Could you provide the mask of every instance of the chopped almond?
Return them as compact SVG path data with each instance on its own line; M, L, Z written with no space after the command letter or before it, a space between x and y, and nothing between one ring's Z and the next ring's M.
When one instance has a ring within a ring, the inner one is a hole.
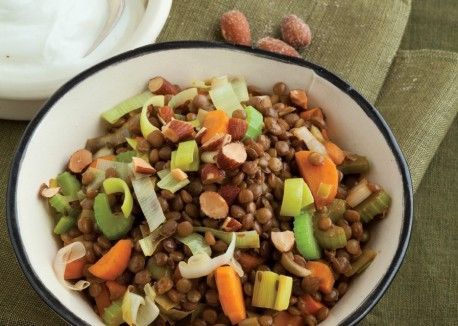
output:
M210 151L219 149L221 147L231 142L231 135L223 133L217 133L207 141L201 145L203 150L210 150Z
M148 89L153 93L157 95L164 95L169 94L174 95L178 93L178 90L175 85L172 84L162 77L158 76L151 79L148 84Z
M247 158L247 154L245 148L245 146L241 143L237 142L235 143L231 143L223 146L220 151L217 157L217 163L219 167L225 170L230 170L235 169L245 162Z
M225 176L225 172L217 167L215 164L206 164L202 167L201 174L201 180L204 185L206 185L214 183L222 183L222 180L223 182Z
M45 197L46 198L50 198L57 194L60 191L60 187L54 187L50 188L46 187L40 191L41 196Z
M80 149L72 154L69 161L68 166L68 167L71 172L78 173L82 172L86 167L92 163L92 154L89 150L85 149Z
M294 246L295 240L294 233L291 231L284 231L282 232L271 232L271 238L272 242L278 251L282 252L289 252L292 248Z
M242 139L244 137L247 130L248 125L246 120L241 119L237 118L230 118L228 124L228 132L231 136L233 141L237 141Z
M222 196L215 192L209 191L205 191L200 195L199 200L201 209L203 213L211 218L218 219L222 219L228 216L229 209L228 205Z
M225 184L227 185L224 185L220 188L219 193L226 201L228 205L230 205L234 202L241 190L238 186L230 184Z
M166 124L171 121L174 116L174 112L172 108L168 106L165 106L158 108L158 114L157 114L160 121L164 124Z
M206 132L207 132L207 128L206 127L202 127L197 133L195 136L195 139L198 144L201 144L202 139Z
M138 157L133 157L132 160L133 166L133 170L135 173L146 174L154 174L156 171L149 163L142 159Z
M292 102L296 105L305 110L307 110L307 106L308 102L307 96L304 90L294 89L296 90L291 90L289 95Z
M162 132L165 137L171 141L175 143L192 138L194 131L193 127L189 123L179 120L173 119L168 123L162 127Z
M188 177L186 173L180 169L178 168L176 168L171 170L172 177L178 181L182 181L188 179Z
M237 220L231 217L227 217L223 223L222 227L221 227L224 231L229 232L235 232L241 229L242 228L242 224Z

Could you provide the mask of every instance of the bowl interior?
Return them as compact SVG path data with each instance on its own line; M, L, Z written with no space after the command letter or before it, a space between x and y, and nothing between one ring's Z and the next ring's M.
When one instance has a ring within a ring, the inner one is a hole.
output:
M322 77L335 78L313 66L301 65L253 51L206 44L194 47L158 46L148 47L110 61L84 73L69 83L53 97L45 110L32 123L32 127L26 135L13 171L13 181L10 214L13 235L20 241L14 244L24 266L30 264L34 276L28 276L48 299L52 307L69 321L75 321L69 311L88 324L101 326L101 322L90 306L78 293L69 291L59 284L52 269L52 261L59 247L52 235L53 223L44 204L36 195L40 184L53 177L66 166L68 157L77 149L84 147L86 139L102 133L100 126L100 113L122 100L143 90L147 81L153 76L161 75L175 83L185 86L190 84L193 80L222 75L244 75L248 83L269 91L275 82L284 81L292 88L306 89L312 106L321 106L327 116L332 139L345 149L366 155L373 163L369 178L380 184L391 194L393 201L388 217L375 225L368 246L376 250L378 255L372 265L354 281L346 295L332 310L324 325L333 325L355 321L356 316L345 319L358 308L360 314L371 308L370 302L377 299L376 294L385 288L380 282L396 272L401 259L397 248L405 245L406 232L405 219L410 219L410 212L405 216L406 204L410 211L409 185L404 184L407 176L401 154L392 152L398 147L387 141L389 132L382 133L383 125L372 112L368 115L352 97L338 87L354 92L338 79L334 80L339 87Z

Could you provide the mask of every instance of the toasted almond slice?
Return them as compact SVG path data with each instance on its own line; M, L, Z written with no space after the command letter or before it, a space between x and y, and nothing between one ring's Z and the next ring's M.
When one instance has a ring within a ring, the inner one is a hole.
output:
M92 159L92 154L89 150L85 149L80 149L72 154L69 161L68 166L68 167L71 172L78 173L82 172L93 160Z
M233 141L237 141L242 139L245 135L247 130L248 125L246 120L241 119L237 118L230 118L228 124L228 131L231 136Z
M207 141L201 145L203 150L210 150L210 151L218 149L226 144L230 143L231 139L231 135L223 133L217 133Z
M231 184L227 184L222 186L219 190L219 194L225 199L228 205L230 205L234 202L241 190L238 186Z
M171 172L173 178L179 181L184 181L182 180L188 179L188 177L186 173L180 169L178 168L174 168L176 169L172 169Z
M291 250L294 245L295 241L294 233L291 231L284 231L282 232L271 232L271 238L272 242L278 251L282 252L287 252Z
M179 120L173 119L168 123L162 127L162 132L165 137L175 143L184 140L192 138L194 131L193 127L189 123Z
M245 146L241 143L237 142L235 143L231 143L223 146L219 152L217 158L217 163L219 167L225 170L231 170L236 168L245 162L247 158L247 154L245 148Z
M162 124L166 124L171 121L174 116L174 112L172 108L168 106L164 106L159 108L158 109L158 113L157 115Z
M156 76L149 81L148 85L148 89L153 93L157 95L164 95L169 94L174 95L178 93L178 91L176 87L171 83L162 77L158 76Z
M242 228L242 224L237 220L231 217L227 217L223 223L222 228L224 231L231 232L235 232L241 229Z
M46 198L50 198L57 194L60 191L60 187L54 187L50 188L46 187L47 188L43 188L40 193L41 195L42 196Z
M197 133L195 136L195 139L198 144L201 144L202 137L206 134L207 130L207 128L205 127L201 127L201 128Z
M228 216L229 208L226 202L222 196L215 192L209 191L205 191L200 195L199 200L201 209L205 214L211 218L218 219L222 219Z
M133 157L132 160L133 166L133 170L135 173L146 174L154 174L156 171L149 163L142 159L138 157Z
M201 180L204 185L206 185L214 183L222 183L225 177L225 172L217 167L215 164L206 164L202 167L201 172Z

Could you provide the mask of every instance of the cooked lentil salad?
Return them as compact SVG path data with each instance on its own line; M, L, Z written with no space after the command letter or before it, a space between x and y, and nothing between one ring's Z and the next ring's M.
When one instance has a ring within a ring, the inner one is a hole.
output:
M82 292L106 325L235 325L315 325L327 318L331 309L345 294L353 279L371 263L377 253L365 246L370 236L368 224L385 216L391 203L390 196L378 185L365 179L371 165L366 157L343 150L328 135L325 113L319 107L309 107L306 91L298 89L289 90L285 83L277 82L269 93L247 85L243 77L219 77L204 81L195 81L185 90L158 76L150 80L146 91L122 102L102 114L108 130L102 136L87 140L86 147L71 154L66 170L40 188L40 195L48 201L56 221L54 232L63 243L54 261L56 275L65 287Z

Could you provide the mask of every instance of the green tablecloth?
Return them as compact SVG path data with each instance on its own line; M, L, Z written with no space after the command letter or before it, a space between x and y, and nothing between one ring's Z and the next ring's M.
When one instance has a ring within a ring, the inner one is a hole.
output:
M226 10L238 8L246 13L251 23L254 40L268 34L279 35L278 23L285 13L295 13L308 21L315 36L311 47L303 52L305 58L324 66L350 82L378 107L394 131L409 162L417 191L415 195L415 218L412 238L406 260L392 285L380 302L363 321L362 325L456 325L457 313L457 274L454 264L457 249L456 224L458 202L454 196L457 192L458 166L456 155L458 151L458 121L455 117L458 110L457 93L458 55L447 51L458 51L457 27L458 7L456 0L372 0L240 1L214 1L210 0L186 1L175 0L167 25L160 36L159 41L187 39L221 40L217 28L219 15ZM55 325L63 323L36 295L22 276L8 240L5 221L5 200L1 200L0 208L0 325ZM0 121L0 197L4 198L10 160L25 125L20 122Z

